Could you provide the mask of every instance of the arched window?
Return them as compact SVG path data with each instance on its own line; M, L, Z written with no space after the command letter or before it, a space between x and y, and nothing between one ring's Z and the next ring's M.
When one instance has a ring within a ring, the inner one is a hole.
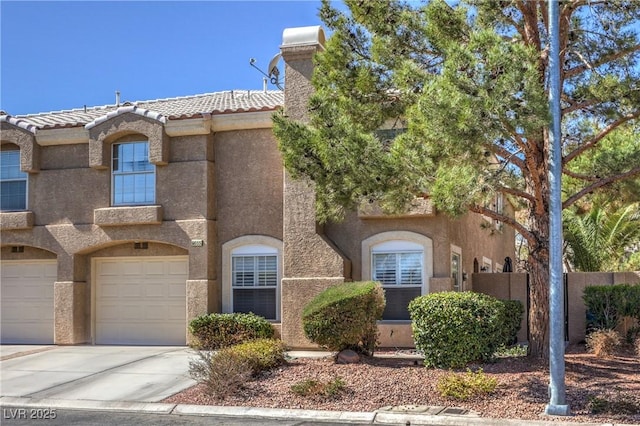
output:
M5 211L18 211L27 209L27 184L28 180L27 173L21 170L20 159L20 151L18 147L0 150L0 210Z
M383 320L410 320L408 309L409 302L419 296L428 292L428 285L429 279L432 275L432 242L430 238L411 232L400 231L396 232L386 232L372 236L363 241L363 279L369 279L380 282L384 289L387 303L383 316Z
M282 254L282 241L273 238L264 236L244 236L228 242L223 245L223 312L240 312L245 313L252 312L269 320L277 321L280 317L280 289Z

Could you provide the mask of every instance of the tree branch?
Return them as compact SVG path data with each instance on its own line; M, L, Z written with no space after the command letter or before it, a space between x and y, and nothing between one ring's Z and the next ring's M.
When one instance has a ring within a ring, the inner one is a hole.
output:
M562 111L562 115L568 114L573 112L577 110L580 110L598 103L599 102L595 99L591 99L587 101L581 102L572 102L568 99L565 98L564 100L570 103L570 106L563 109Z
M488 148L492 153L505 159L507 163L511 163L518 167L520 170L524 170L526 167L524 161L519 158L513 153L502 147L494 143L489 144Z
M597 179L598 178L587 175L579 174L565 168L563 168L562 173L570 177L582 180L591 181L596 181Z
M578 52L574 52L586 63L584 65L575 67L564 72L564 78L570 78L583 72L589 69L596 68L602 65L620 58L640 50L640 44L630 47L629 49L618 51L610 55L607 55L600 58L592 63L588 63Z
M534 197L530 194L524 191L509 187L505 187L501 186L496 188L501 192L507 193L513 195L517 197L523 198L531 202L535 202L535 197Z
M562 208L564 209L572 205L580 199L590 193L597 189L615 182L640 174L640 166L634 168L627 172L617 175L602 179L586 187L577 193L573 195L563 202Z
M573 151L563 158L563 165L567 164L575 158L584 152L594 147L597 143L611 132L621 125L628 121L640 116L640 110L638 110L633 113L624 116L618 120L613 122L592 139L589 141L581 145Z
M474 204L469 207L470 211L484 215L510 226L511 226L517 231L531 244L535 244L537 241L534 234L531 232L523 225L513 218L505 215L504 214L500 214L483 206Z

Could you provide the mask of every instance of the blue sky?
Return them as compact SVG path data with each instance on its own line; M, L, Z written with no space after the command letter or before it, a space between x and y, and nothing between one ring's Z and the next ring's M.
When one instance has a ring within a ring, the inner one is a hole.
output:
M121 101L147 100L237 89L262 89L262 74L249 65L250 58L255 58L257 66L265 71L270 60L279 50L284 28L322 24L318 16L320 0L292 1L18 1L0 0L1 56L0 108L9 114L16 115L111 104L115 103L115 90L121 91Z

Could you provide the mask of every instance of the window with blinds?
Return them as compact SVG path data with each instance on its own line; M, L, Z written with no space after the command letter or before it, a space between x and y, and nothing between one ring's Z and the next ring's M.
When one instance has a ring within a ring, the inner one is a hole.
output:
M405 285L409 286L414 285L422 285L422 252L409 252L407 253L373 253L373 279L382 283L383 286L396 285Z
M278 282L277 269L277 255L233 255L232 260L232 277L233 311L245 313L251 312L270 320L276 320L276 291Z
M387 303L383 316L383 320L409 320L408 304L411 300L421 295L423 280L423 252L392 252L386 253L380 252L372 254L372 279L381 283L384 289Z

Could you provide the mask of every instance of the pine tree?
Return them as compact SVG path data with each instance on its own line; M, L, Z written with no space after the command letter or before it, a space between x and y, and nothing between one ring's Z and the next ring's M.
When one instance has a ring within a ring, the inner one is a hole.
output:
M438 210L454 217L471 210L512 226L526 240L529 250L526 264L530 277L530 354L536 357L548 356L549 198L549 121L547 69L549 61L546 2L538 0L468 0L451 7L445 0L432 0L423 5L386 0L345 0L348 10L338 11L324 0L319 14L331 33L324 52L317 55L313 81L316 92L309 101L310 123L296 123L282 114L274 117L274 127L288 173L313 180L317 193L317 208L319 220L336 220L365 199L377 199L389 212L402 210L415 195L428 193ZM587 195L640 174L640 164L630 160L638 153L621 159L615 168L602 166L602 175L582 176L573 166L587 156L597 162L602 139L619 127L637 121L640 114L639 35L640 2L633 0L560 0L563 173L574 180L574 192L565 194L563 208L570 207ZM527 210L521 221L487 207L498 192L506 195L516 207ZM379 129L388 129L383 138Z

